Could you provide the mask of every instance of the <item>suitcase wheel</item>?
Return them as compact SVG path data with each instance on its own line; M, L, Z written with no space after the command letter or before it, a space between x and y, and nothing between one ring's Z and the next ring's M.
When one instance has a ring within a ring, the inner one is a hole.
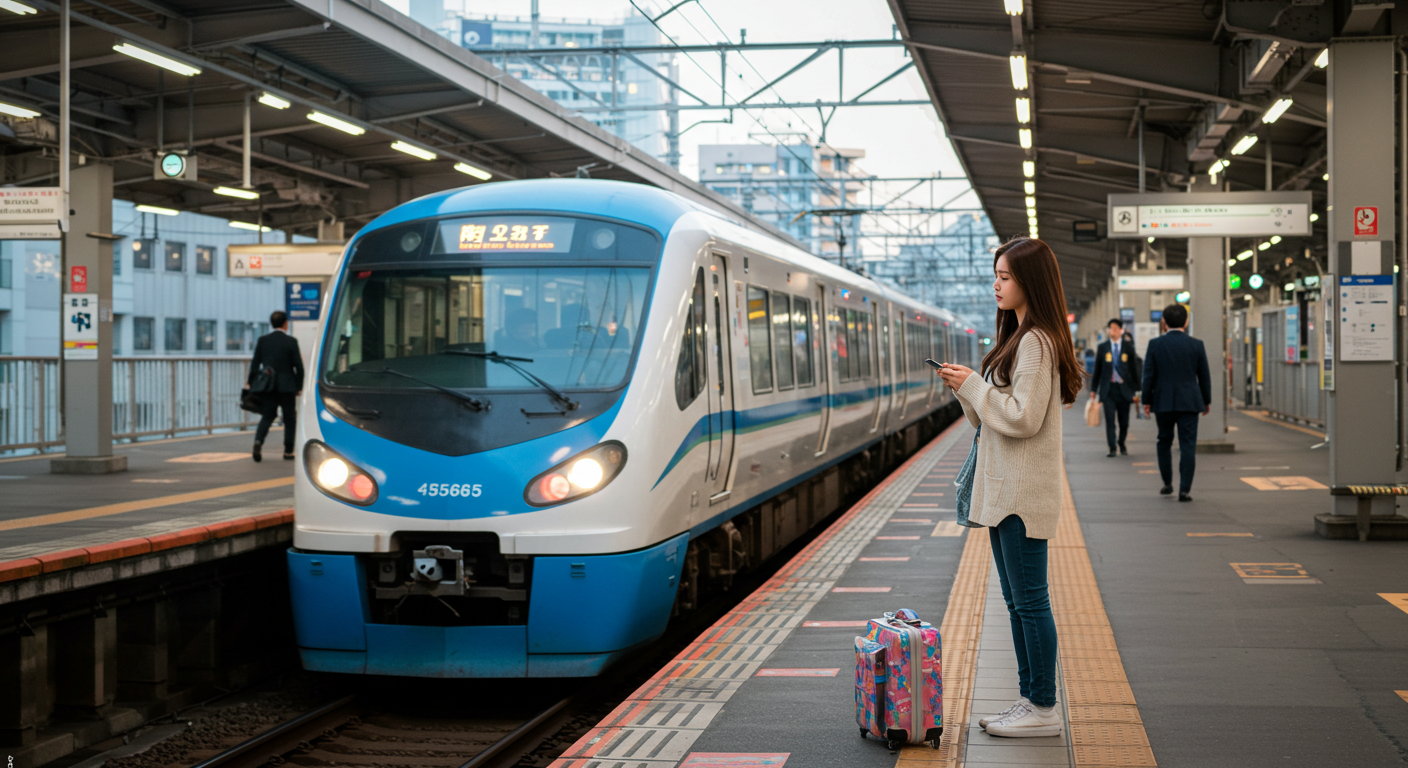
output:
M864 739L867 737L867 733L866 729L862 728L859 728L859 733L861 738Z
M895 740L887 740L887 748L892 751L896 751L902 746L902 742Z
M940 744L938 739L932 739L927 742L933 749L939 749Z

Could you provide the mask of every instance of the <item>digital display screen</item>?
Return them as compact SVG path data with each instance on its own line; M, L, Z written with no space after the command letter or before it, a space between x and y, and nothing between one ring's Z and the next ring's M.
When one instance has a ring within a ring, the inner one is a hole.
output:
M442 253L470 253L528 251L555 253L565 253L571 250L575 222L569 219L552 217L509 216L505 217L486 217L445 221L440 224L438 251Z

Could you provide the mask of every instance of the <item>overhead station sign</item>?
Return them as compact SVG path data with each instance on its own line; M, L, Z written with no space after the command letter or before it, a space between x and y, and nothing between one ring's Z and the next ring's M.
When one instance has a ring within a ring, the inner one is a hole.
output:
M27 188L7 187L0 189L0 239L30 240L35 239L58 239L60 235L60 222L63 218L62 205L63 195L60 187L33 187Z
M1114 238L1162 237L1166 238L1219 237L1305 236L1310 234L1311 192L1243 192L1112 194L1108 196L1108 236Z
M335 273L344 246L337 244L320 244L308 244L232 245L228 247L228 274L232 277L306 277L329 276Z

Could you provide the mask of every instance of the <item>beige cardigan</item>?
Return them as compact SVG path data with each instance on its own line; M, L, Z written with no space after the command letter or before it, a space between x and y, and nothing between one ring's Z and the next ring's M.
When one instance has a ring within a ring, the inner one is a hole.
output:
M969 375L956 394L970 423L982 427L973 485L970 520L991 528L1013 513L1024 521L1028 538L1047 539L1055 537L1061 504L1062 442L1059 374L1052 345L1039 330L1026 332L1019 344L1010 385L998 388L978 375Z

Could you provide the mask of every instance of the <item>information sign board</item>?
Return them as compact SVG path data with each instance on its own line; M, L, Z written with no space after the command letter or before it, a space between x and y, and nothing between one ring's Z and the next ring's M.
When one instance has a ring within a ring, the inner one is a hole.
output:
M1284 363L1300 363L1300 337L1299 306L1288 306L1285 311L1284 316L1285 330L1284 334L1285 348Z
M1394 359L1393 339L1394 335L1393 316L1393 275L1346 275L1339 278L1340 304L1340 362L1373 361L1390 361Z
M96 360L98 356L98 298L96 294L84 293L64 293L63 298L63 354L65 360Z
M334 274L344 246L337 244L276 244L265 245L244 244L228 246L228 274L232 277L309 277L330 276Z
M1156 237L1177 238L1247 236L1301 236L1310 234L1311 193L1307 192L1211 192L1197 193L1111 194L1108 198L1109 214L1108 235L1113 238Z
M1180 273L1158 273L1154 274L1140 274L1118 275L1118 290L1127 291L1141 290L1160 291L1178 291L1184 288L1184 275Z
M318 282L288 282L286 293L286 312L290 320L299 321L315 321L320 319L322 284Z
M60 187L37 187L21 188L7 187L0 189L0 223L39 223L58 222L62 217L62 193Z

